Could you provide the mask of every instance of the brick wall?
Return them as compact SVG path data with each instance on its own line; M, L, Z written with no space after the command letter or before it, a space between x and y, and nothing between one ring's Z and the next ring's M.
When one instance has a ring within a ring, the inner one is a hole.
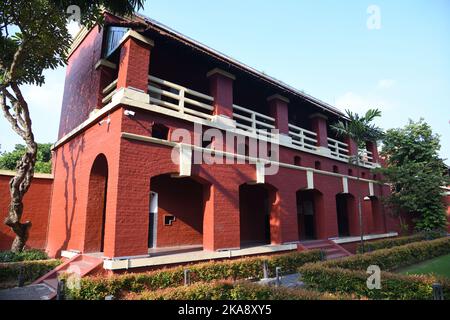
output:
M26 246L29 247L42 249L45 247L47 230L49 213L52 184L53 180L50 178L39 178L35 177L33 180L29 190L24 197L24 213L22 217L22 221L26 221L28 220L32 222L32 227L30 230L30 236ZM0 225L0 250L8 250L10 247L15 236L13 232L3 223L4 217L6 217L10 199L9 186L11 175L0 174L0 212L1 216Z

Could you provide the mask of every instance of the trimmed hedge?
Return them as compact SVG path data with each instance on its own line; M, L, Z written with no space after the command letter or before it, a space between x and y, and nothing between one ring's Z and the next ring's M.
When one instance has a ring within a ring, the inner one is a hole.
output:
M23 274L25 283L32 282L59 265L61 261L56 259L47 260L27 261L20 262L0 263L0 282L3 288L5 283L17 284L18 279L21 267L23 270Z
M234 283L230 281L222 281L213 283L197 283L190 286L163 289L154 291L147 290L139 294L128 294L125 299L134 300L327 300L350 299L350 295L339 295L302 289L295 289L270 287L247 282L240 282Z
M363 254L359 254L341 259L322 262L322 265L333 268L337 267L345 269L360 270L365 271L369 265L378 265L382 271L391 271L403 267L418 263L440 256L450 253L450 237L449 237L428 241L416 242L401 246L388 249L383 249Z
M369 242L364 242L365 252L371 252L377 250L390 248L407 244L421 241L426 240L431 240L439 238L445 236L440 232L423 232L419 233L409 236L399 237L390 239L386 239ZM357 253L362 253L361 243L357 245Z
M450 282L446 279L438 278L431 276L409 276L385 272L381 272L381 289L369 289L366 282L369 275L365 271L326 267L322 264L318 263L304 265L300 267L301 279L312 289L325 292L330 292L340 294L353 294L359 297L367 297L371 299L413 300L429 300L433 299L432 288L432 284L437 282L443 285L444 299L450 299Z
M112 276L107 278L101 276L87 277L81 279L79 288L73 288L68 290L68 294L74 299L92 300L103 299L109 295L117 296L125 292L132 292L137 293L147 290L154 290L182 285L184 280L184 269L190 269L190 274L191 282L210 282L215 280L228 279L234 280L249 279L259 279L263 277L262 265L263 261L267 261L270 276L274 276L275 267L281 267L283 273L292 273L296 272L297 268L306 263L321 261L323 254L319 249L314 251L298 252L269 256L250 257L234 260L218 261L214 261L180 267L170 268L142 273L132 273Z
M0 262L10 262L29 261L42 260L46 260L48 259L48 255L44 251L36 249L28 249L30 250L26 250L19 252L5 251L1 251L0 254Z

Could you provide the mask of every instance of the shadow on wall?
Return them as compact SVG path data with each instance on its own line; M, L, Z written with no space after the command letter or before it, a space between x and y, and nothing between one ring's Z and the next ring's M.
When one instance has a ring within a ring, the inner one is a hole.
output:
M58 257L63 249L67 249L68 243L72 236L72 226L75 214L75 210L77 201L76 187L77 181L75 176L76 168L78 164L79 158L84 148L84 135L82 135L80 140L72 140L67 144L63 146L61 152L63 165L65 170L64 196L65 202L64 213L65 211L65 238L62 244L56 253ZM65 153L66 146L68 146L69 150L70 157L69 162L66 158ZM71 194L69 197L69 178L71 185ZM70 203L70 209L68 208Z

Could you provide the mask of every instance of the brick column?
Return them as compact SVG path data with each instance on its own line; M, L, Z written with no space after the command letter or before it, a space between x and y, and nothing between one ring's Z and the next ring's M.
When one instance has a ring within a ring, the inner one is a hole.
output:
M286 98L280 95L276 94L268 98L270 115L272 117L275 119L275 125L276 129L278 129L280 134L289 135L288 109L289 99Z
M270 216L270 226L271 244L282 244L284 243L298 241L299 232L298 231L297 211L296 202L296 193L291 190L286 186L279 190L275 195L275 201L272 205Z
M213 103L214 109L214 115L228 118L232 120L233 114L233 81L235 80L235 76L227 72L217 68L215 68L207 73L207 77L209 78L210 86L210 94L214 99Z
M377 147L377 143L374 141L367 141L366 144L366 149L372 153L373 159L373 163L379 163L379 156Z
M153 42L134 31L129 31L126 35L124 40L121 45L120 58L118 76L117 88L129 88L131 87L147 94L148 88L148 80L150 60L150 55Z
M317 135L317 146L319 151L325 153L330 153L330 151L328 147L328 143L327 122L328 118L324 115L319 113L317 113L310 116L311 122L312 131L316 133Z
M97 108L102 108L102 100L104 97L103 93L103 89L105 88L115 80L117 76L117 65L109 61L104 59L100 59L95 66L95 68L100 75L99 86L99 92L97 96Z
M239 196L238 186L225 190L211 186L204 196L206 200L203 224L203 250L214 251L221 249L233 249L240 248L240 229Z
M344 142L348 144L348 148L349 156L356 156L358 152L358 147L356 143L352 138L348 137L347 136L344 140Z

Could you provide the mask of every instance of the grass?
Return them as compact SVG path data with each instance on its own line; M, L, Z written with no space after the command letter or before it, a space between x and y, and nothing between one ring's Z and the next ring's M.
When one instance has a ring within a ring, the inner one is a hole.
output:
M450 254L443 256L414 265L399 270L399 273L406 274L430 274L432 273L436 275L445 277L450 279Z

